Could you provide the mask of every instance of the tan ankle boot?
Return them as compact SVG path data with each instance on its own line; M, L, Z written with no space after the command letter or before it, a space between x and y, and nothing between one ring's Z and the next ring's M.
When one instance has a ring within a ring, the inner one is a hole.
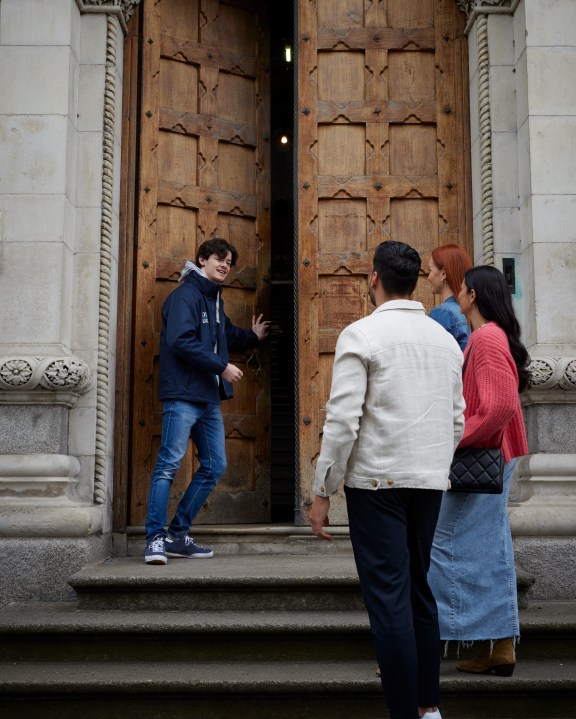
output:
M494 641L492 652L490 654L490 641L482 641L480 651L475 659L460 662L455 666L459 671L471 673L478 673L482 674L493 673L498 676L503 676L507 677L512 676L516 661L513 638L506 638Z

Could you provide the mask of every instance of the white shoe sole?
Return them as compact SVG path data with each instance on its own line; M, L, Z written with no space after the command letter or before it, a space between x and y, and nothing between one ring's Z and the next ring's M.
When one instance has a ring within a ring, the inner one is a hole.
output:
M150 556L145 556L145 563L150 564L158 564L165 565L167 562L167 558L166 556L158 555L154 555Z
M166 557L177 558L209 558L213 557L213 552L208 553L196 554L180 554L176 553L166 552Z

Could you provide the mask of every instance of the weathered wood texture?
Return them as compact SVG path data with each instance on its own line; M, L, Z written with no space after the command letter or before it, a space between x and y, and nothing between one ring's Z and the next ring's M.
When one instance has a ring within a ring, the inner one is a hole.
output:
M467 94L467 47L463 33L464 17L452 0L299 0L298 10L298 309L299 491L302 522L306 522L312 495L315 462L319 452L336 339L343 327L370 311L366 285L374 249L386 239L406 241L419 249L426 269L431 250L440 244L459 243L470 249L471 233L469 170L469 124ZM415 296L429 308L435 303L423 273ZM332 522L347 521L341 496L333 501Z
M264 3L239 0L145 0L143 7L142 78L138 236L135 263L132 454L130 524L140 525L144 523L149 482L155 464L161 431L161 405L157 399L158 352L162 302L173 289L186 259L193 259L198 245L213 236L223 236L236 246L241 256L224 292L227 313L234 323L249 328L253 313L270 313L267 278L270 260L269 194L270 196L268 34ZM235 387L235 399L224 404L228 462L228 470L198 517L198 523L253 522L267 521L270 510L270 409L267 352L260 349L230 358L244 371L244 378ZM197 464L192 443L175 480L169 513L181 497Z

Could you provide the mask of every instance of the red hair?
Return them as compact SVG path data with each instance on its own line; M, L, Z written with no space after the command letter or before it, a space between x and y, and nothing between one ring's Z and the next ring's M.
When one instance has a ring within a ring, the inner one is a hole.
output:
M446 281L451 290L454 297L458 297L466 271L471 268L473 264L468 254L464 248L455 244L447 244L438 247L432 251L431 257L435 265L441 270L445 270Z

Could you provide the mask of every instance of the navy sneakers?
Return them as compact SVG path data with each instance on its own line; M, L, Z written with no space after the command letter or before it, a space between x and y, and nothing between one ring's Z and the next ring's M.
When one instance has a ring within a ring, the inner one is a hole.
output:
M194 543L191 537L187 536L181 539L175 539L165 538L165 552L167 557L186 558L209 558L213 556L213 550L201 547L201 546Z
M167 557L165 551L165 540L162 534L158 534L151 539L148 543L145 550L145 562L152 564L167 564Z

